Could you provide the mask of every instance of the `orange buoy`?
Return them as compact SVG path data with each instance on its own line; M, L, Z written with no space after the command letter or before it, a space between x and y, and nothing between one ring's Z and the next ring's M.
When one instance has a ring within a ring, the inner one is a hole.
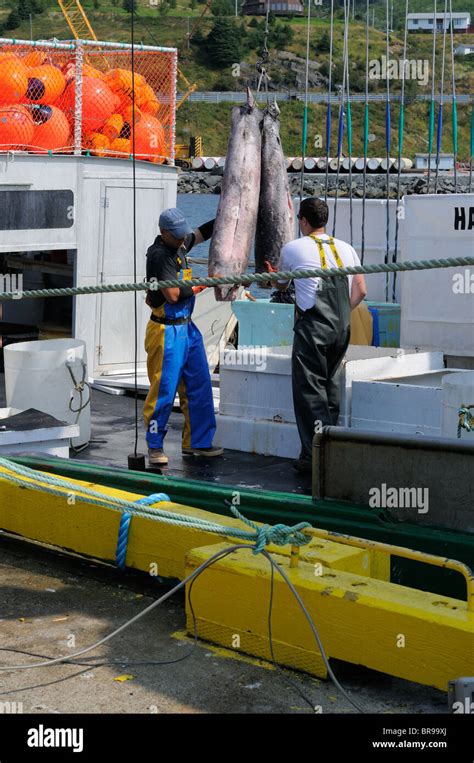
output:
M33 136L31 141L32 145L31 151L34 153L43 153L68 148L70 143L70 125L65 113L55 106L35 105L30 108L35 126Z
M62 72L56 66L45 64L31 69L29 73L28 87L26 96L30 102L52 105L61 97L66 85L66 81Z
M24 99L28 85L28 69L17 56L12 58L0 59L0 104L7 104L18 103Z
M124 138L117 138L111 142L110 147L113 156L124 158L128 158L131 152L131 140Z
M31 142L34 131L34 123L31 115L26 107L17 105L6 106L0 107L0 151L17 150L24 150Z
M143 113L142 117L135 127L135 153L138 158L145 158L158 157L163 155L164 151L165 134L162 124L154 117Z
M85 147L90 149L92 154L99 156L105 156L109 153L110 146L110 142L109 138L101 133L95 132L91 132L85 139L84 143Z
M116 103L114 96L110 89L105 82L99 79L84 76L82 86L82 130L84 134L99 130L114 111ZM74 118L75 98L75 79L71 79L68 84L61 99L57 102L64 111L72 122Z
M103 127L102 130L103 135L107 137L110 141L112 141L119 137L122 130L124 126L124 119L121 114L115 113L110 116Z
M136 99L138 105L142 111L156 117L160 105L151 86L147 84L137 90Z
M46 53L38 50L35 50L22 57L21 59L25 66L30 67L38 67L42 65L46 59Z

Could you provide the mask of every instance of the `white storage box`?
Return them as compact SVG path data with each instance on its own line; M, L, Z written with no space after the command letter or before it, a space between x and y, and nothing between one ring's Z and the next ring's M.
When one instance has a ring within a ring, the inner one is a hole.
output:
M351 424L353 428L364 430L439 437L442 433L443 395L443 381L452 374L470 374L468 370L445 369L440 371L392 379L369 381L354 381L352 388L352 411Z
M220 400L217 437L220 444L226 448L286 457L297 457L300 447L293 406L291 374L291 347L228 350L220 354ZM351 408L351 389L354 379L392 378L444 368L442 353L419 353L393 348L377 348L362 346L350 346L341 373L342 391L340 425L350 426Z

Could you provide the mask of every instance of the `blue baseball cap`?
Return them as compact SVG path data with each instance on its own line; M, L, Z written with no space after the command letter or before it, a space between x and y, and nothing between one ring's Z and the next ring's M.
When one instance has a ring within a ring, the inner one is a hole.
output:
M178 239L184 238L192 232L192 229L181 212L176 208L172 208L165 210L160 214L159 223L160 230L166 230Z

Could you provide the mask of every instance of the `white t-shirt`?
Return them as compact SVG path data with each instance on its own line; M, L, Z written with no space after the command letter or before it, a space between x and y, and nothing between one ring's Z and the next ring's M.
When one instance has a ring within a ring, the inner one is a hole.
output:
M279 266L279 270L286 271L306 270L321 266L318 246L314 240L307 235L289 242L283 247ZM320 287L321 278L298 279L294 280L297 306L302 310L310 309L315 305L317 298L317 293ZM345 266L360 266L360 260L352 245L334 238L335 245L338 253ZM324 243L324 248L329 268L338 267L329 244ZM330 237L326 234L321 234L317 237L324 241ZM352 284L352 276L349 276L349 294Z

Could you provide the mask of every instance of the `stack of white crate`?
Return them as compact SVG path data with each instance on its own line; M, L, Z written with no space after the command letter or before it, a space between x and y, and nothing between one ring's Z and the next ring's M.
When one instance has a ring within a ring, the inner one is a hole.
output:
M219 443L228 449L292 458L299 456L300 445L294 414L291 379L291 347L260 347L225 351L221 354L220 369L220 400L217 436ZM443 369L443 354L438 352L417 353L413 350L351 346L345 358L341 375L342 394L340 424L344 426L351 426L352 383L356 380L394 379Z

